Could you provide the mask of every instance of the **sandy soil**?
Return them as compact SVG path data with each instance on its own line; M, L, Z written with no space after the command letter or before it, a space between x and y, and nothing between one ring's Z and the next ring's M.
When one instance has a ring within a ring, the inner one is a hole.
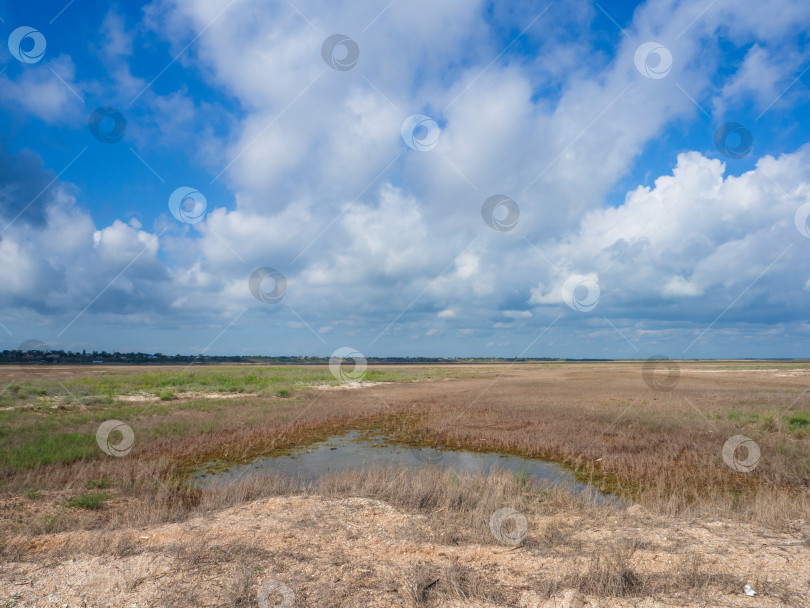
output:
M352 390L370 387L385 384L394 384L396 383L373 382L359 382L355 381L353 382L347 382L336 385L323 384L321 385L316 385L312 387L315 390L325 391L340 390Z
M759 532L747 526L718 522L684 525L647 515L634 507L602 522L572 521L570 517L530 518L528 534L522 547L454 543L431 525L427 516L401 512L383 503L363 498L331 499L316 496L292 496L259 501L179 523L144 529L74 532L38 537L31 542L28 561L4 563L0 569L0 600L8 607L258 606L262 607L413 607L408 590L427 586L425 606L613 607L626 606L810 606L810 548L789 537ZM591 549L611 539L634 539L641 547L631 559L636 573L672 572L683 554L698 549L708 571L733 574L740 582L748 582L758 593L756 598L745 595L742 588L709 590L700 601L678 591L654 598L631 597L611 600L585 595L572 589L559 589L547 598L544 585L573 568L585 569ZM459 599L439 592L443 576L452 571L474 573L492 601ZM544 531L561 523L575 531L562 543L543 543Z

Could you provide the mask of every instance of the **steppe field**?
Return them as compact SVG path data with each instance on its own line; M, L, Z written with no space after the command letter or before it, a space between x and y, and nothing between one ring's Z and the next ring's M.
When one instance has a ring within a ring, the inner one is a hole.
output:
M173 367L5 366L0 375L0 607L317 607L810 606L810 362L752 361L626 362L370 366L359 382L340 383L326 366L213 366ZM332 471L308 480L264 468L222 477L245 463L306 453L305 447L348 432L433 455L414 466L374 465L374 458L351 470ZM484 474L457 470L441 457L462 451L551 461L589 490L583 492L519 471L493 468ZM193 474L207 472L220 483L195 483Z

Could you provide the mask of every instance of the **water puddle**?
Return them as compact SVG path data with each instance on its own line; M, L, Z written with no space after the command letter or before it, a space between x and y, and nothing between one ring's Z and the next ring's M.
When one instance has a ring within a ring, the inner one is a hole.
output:
M322 475L391 466L420 468L426 466L436 466L452 470L462 474L487 474L493 470L504 470L541 479L566 488L576 493L592 492L600 502L607 500L613 502L617 497L603 494L594 487L576 480L573 472L553 462L494 453L481 453L462 450L446 451L428 447L416 448L394 443L384 436L363 434L357 431L350 431L342 435L331 437L325 440L297 448L284 455L258 458L250 463L231 466L224 470L211 471L211 466L201 468L191 476L191 484L199 486L233 482L250 474L270 472L292 478L303 484L312 484Z

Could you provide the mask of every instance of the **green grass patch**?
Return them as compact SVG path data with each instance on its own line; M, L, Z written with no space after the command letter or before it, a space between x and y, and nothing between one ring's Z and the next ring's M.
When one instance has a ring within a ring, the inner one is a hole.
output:
M809 425L810 425L810 418L807 413L803 412L799 412L788 417L787 421L789 426L793 431L797 431Z
M95 510L101 508L105 502L109 499L109 495L102 492L85 492L78 496L70 499L66 502L66 506L70 508L75 508L91 510Z
M752 413L744 413L734 410L727 413L727 418L732 421L740 425L744 425L755 424L759 422L761 418L760 414Z
M95 436L77 432L56 432L48 435L38 434L26 437L24 443L0 451L0 469L26 470L41 465L45 465L57 463L69 463L86 458L97 455L99 450L95 440Z

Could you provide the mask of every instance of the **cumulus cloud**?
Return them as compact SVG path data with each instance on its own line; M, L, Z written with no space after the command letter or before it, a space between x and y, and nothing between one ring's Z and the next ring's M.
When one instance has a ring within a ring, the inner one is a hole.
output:
M75 195L76 189L56 180L53 172L44 168L39 157L29 152L5 156L3 166L12 170L0 174L0 189L3 193L0 218L4 227L0 236L0 279L7 287L0 297L8 318L24 316L35 311L56 324L78 313L90 302L95 302L93 314L104 312L124 318L129 314L159 313L166 298L173 288L165 264L158 260L159 236L142 230L136 221L128 225L116 219L110 226L97 229L91 217L79 204Z
M93 303L87 314L210 327L241 318L262 326L275 321L322 341L350 331L370 343L395 344L403 336L467 336L491 345L486 333L542 329L562 314L569 326L601 319L634 322L633 336L661 338L659 322L704 324L725 309L739 322L776 323L798 319L807 302L806 242L791 224L794 211L809 195L808 148L758 159L755 168L736 176L702 147L658 158L651 186L624 185L624 201L609 204L651 145L671 129L702 118L701 102L713 109L713 123L746 102L764 111L804 61L797 26L809 13L804 1L782 0L778 9L717 4L706 9L704 0L652 0L638 7L609 54L588 30L593 21L606 18L587 1L543 7L426 0L383 7L369 0L350 4L315 1L300 6L252 1L223 11L222 3L154 0L136 25L114 10L107 14L99 44L114 101L127 109L129 142L136 148L179 150L211 174L210 188L229 188L233 200L211 200L205 221L193 226L166 223L165 210L151 228L124 216L99 227L82 205L78 190L54 178L35 155L21 153L0 162L0 215L11 225L0 241L6 307L74 314ZM69 121L79 113L68 89L45 70L27 71L2 81L0 100L47 122ZM130 62L137 28L159 37L177 64L200 78L194 85L165 79L156 86ZM286 275L289 289L281 306L257 310L246 280L257 267L274 267ZM436 147L426 153L409 149L399 133L404 120L417 112L433 117L442 130ZM361 52L355 69L334 71L320 57L321 42L336 31L355 37ZM573 274L588 277L600 286L599 304L587 318L565 307L563 287ZM515 229L499 233L481 220L481 204L494 193L514 198L521 214ZM666 78L646 78L633 61L640 44L656 40L670 51L674 61ZM73 60L64 54L47 64L81 91L99 91L93 83L79 85ZM537 49L532 54L499 53L514 40L513 29ZM718 39L747 49L737 64L726 66ZM572 41L571 26L585 33Z
M632 305L636 318L657 317L660 307L678 305L668 314L682 318L695 318L735 301L737 305L736 315L749 313L752 321L759 316L758 307L767 302L774 314L786 319L800 315L806 299L801 293L803 282L795 279L810 272L804 253L808 243L793 226L793 216L810 194L810 146L805 146L796 153L760 159L755 169L738 176L724 176L724 164L695 152L680 155L672 175L658 177L653 188L639 188L629 193L623 205L586 214L578 231L546 249L546 256L559 261L559 272L552 272L553 290L541 283L531 292L534 304L554 304L558 286L571 271L584 270L597 273L603 296L600 305L615 314Z
M67 124L77 125L83 113L82 98L85 86L76 79L76 68L71 58L66 55L60 55L52 59L43 61L32 69L24 69L15 79L7 74L0 75L0 101L7 112L35 117L47 123L60 125Z

